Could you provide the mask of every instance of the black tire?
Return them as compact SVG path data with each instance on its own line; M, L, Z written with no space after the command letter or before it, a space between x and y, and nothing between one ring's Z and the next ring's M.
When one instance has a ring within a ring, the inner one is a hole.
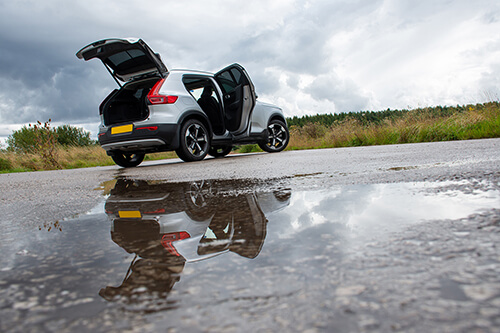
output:
M209 155L217 158L218 157L223 157L229 154L232 150L232 146L213 146L209 149L208 153Z
M268 130L268 140L265 142L259 142L258 144L261 149L267 152L279 152L285 149L289 142L289 132L287 127L285 123L280 120L275 119L270 121L267 128Z
M177 154L182 160L187 162L203 160L207 154L210 148L210 135L205 125L200 121L196 119L190 119L182 125L180 133L179 148L175 150Z
M213 203L215 196L212 186L212 182L203 180L201 181L197 181L187 184L184 192L185 206L186 207L185 212L190 218L197 222L206 221L211 218L214 214L215 207Z
M120 153L115 153L111 156L114 162L118 165L122 167L135 167L139 165L143 160L146 154L142 153L132 153L118 152Z

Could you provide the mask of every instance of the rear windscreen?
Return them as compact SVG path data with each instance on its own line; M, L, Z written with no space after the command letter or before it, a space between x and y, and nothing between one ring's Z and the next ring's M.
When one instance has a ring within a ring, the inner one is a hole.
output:
M126 74L135 72L151 68L151 61L145 53L141 50L135 49L130 49L132 50L123 51L108 57L105 62L118 74Z

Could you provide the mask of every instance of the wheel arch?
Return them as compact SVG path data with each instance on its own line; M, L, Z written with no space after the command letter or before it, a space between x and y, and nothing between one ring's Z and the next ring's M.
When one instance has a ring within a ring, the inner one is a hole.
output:
M282 114L276 113L271 115L269 118L266 130L267 141L258 142L259 147L263 150L271 153L275 152L279 152L285 149L288 145L290 138L288 127L286 120ZM284 125L284 131L276 132L272 129L270 129L273 122L280 122L279 126Z
M179 119L179 123L177 136L178 142L178 146L175 150L179 158L186 162L199 161L203 160L208 153L213 135L209 121L204 116L197 112L186 114ZM199 124L194 137L190 131L189 135L185 134L190 130L191 126L195 126ZM203 140L199 140L200 136L199 128L203 128L201 134Z
M187 121L191 119L196 119L202 122L207 128L209 132L211 140L213 136L213 132L211 124L208 118L205 114L201 112L196 110L191 110L193 111L188 111L184 113L183 114L179 119L178 124L179 124L176 137L179 139L180 132L183 124Z
M275 120L279 120L281 121L288 127L285 117L282 114L276 113L274 114L273 114L269 117L268 124L272 121Z

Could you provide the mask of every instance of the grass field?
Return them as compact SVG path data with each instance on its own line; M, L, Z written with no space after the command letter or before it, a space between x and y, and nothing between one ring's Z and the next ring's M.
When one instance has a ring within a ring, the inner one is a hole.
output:
M288 149L305 149L394 144L424 142L475 139L500 137L500 103L496 102L443 109L442 107L418 109L403 112L395 111L393 115L388 114L386 117L369 120L363 119L363 113L358 114L356 118L347 117L342 120L337 120L328 125L313 121L307 123L302 126L290 125L291 140Z
M62 169L69 169L89 167L99 166L114 165L113 161L99 145L94 145L85 147L57 147L55 151L55 158ZM0 173L34 171L56 169L56 168L45 163L43 157L38 154L32 153L18 153L6 151L0 151ZM146 155L145 160L156 160L177 157L175 152L166 152L164 153L156 153Z
M358 146L395 144L440 141L475 139L500 137L500 103L495 101L487 103L463 106L422 108L411 110L390 110L379 112L364 112L344 114L308 116L300 118L295 117L288 119L290 130L290 142L286 150L313 149ZM112 160L99 145L82 147L54 147L52 155L56 163L47 163L43 153L22 153L5 150L0 151L0 173L32 171L60 168L66 169L110 165L115 164ZM154 160L177 157L174 152L147 154L145 160ZM257 145L240 146L234 151L243 153L261 151Z

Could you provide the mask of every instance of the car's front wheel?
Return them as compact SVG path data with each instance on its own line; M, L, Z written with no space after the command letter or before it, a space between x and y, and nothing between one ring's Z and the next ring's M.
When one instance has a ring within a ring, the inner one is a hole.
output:
M187 184L184 192L186 209L185 211L188 216L195 221L201 222L202 221L206 221L212 217L213 217L215 207L213 203L215 196L211 181L200 180L202 181L197 181Z
M210 135L205 125L200 121L196 119L190 119L182 125L180 133L180 141L179 146L176 150L177 155L183 160L187 162L203 160L207 154L210 148Z
M143 160L146 154L142 153L133 153L117 152L119 153L115 153L111 156L114 162L118 165L124 167L135 167L139 165Z
M263 150L267 152L279 152L285 149L289 142L289 132L287 127L285 123L280 120L275 119L270 121L267 128L268 132L268 138L266 142L260 142L259 147Z

